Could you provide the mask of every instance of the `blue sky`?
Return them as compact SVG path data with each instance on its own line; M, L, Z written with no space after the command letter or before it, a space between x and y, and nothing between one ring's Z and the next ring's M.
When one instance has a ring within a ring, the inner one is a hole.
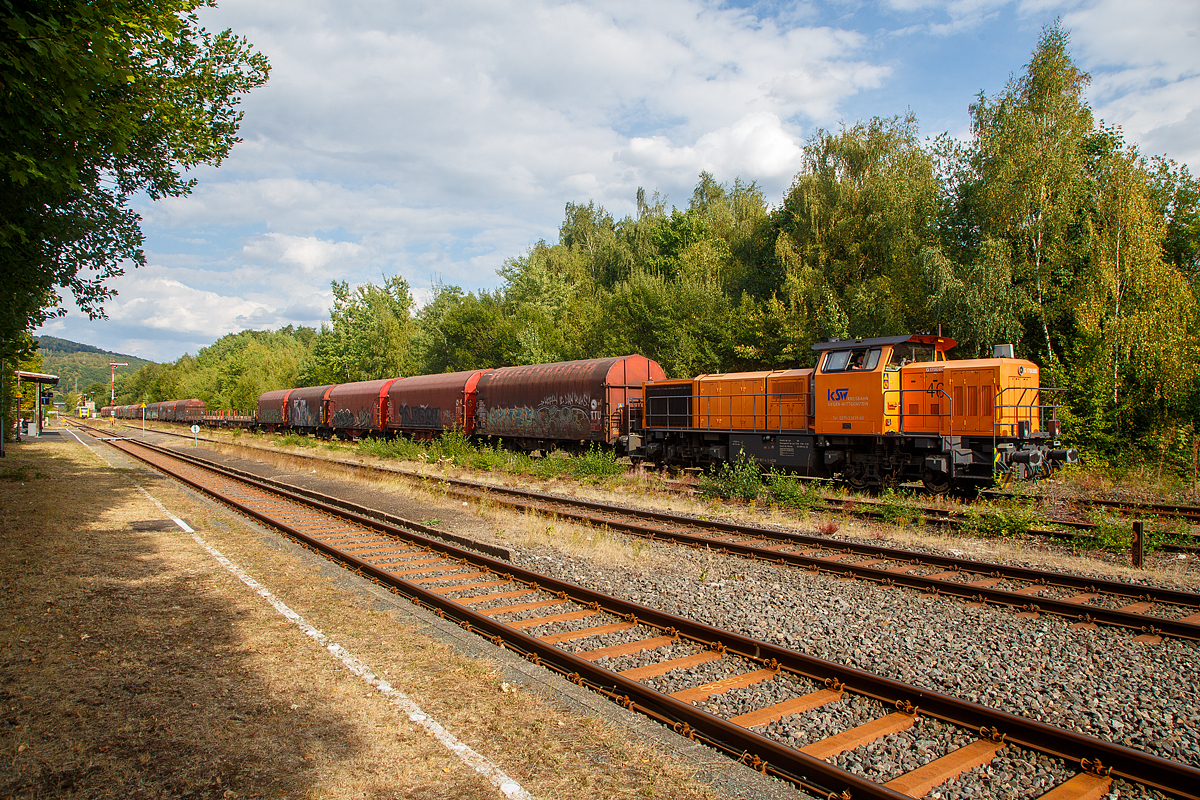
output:
M159 361L173 360L240 329L319 324L328 317L331 279L360 283L400 273L421 301L436 281L474 289L499 286L496 269L540 239L555 240L566 202L598 201L619 217L633 211L637 187L661 191L673 203L685 206L700 171L758 182L770 202L778 202L799 168L802 143L815 129L913 111L924 135L968 135L968 105L980 91L994 96L1026 63L1043 26L1060 17L1071 32L1073 56L1094 77L1088 95L1098 118L1123 126L1127 140L1200 170L1200 4L1192 0L985 0L776 3L681 0L590 2L449 0L384 4L338 0L226 0L201 15L209 29L233 28L270 57L271 81L244 100L243 142L220 169L203 168L191 197L137 204L146 234L147 265L117 280L107 320L92 322L75 310L37 331Z

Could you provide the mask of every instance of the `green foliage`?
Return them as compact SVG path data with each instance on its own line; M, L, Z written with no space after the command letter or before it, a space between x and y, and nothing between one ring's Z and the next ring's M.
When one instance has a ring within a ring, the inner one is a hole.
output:
M1104 518L1097 521L1097 526L1094 530L1095 541L1100 549L1111 552L1120 553L1129 551L1132 545L1132 526L1127 522L1114 521Z
M800 511L809 511L821 502L819 487L812 481L802 481L793 476L781 473L772 468L766 475L768 489L774 503L782 507Z
M884 522L897 525L906 525L920 522L923 518L923 513L910 492L900 492L888 486L879 496L876 509Z
M295 434L287 434L271 442L276 446L289 446L307 448L311 448L319 446L317 440L307 436Z
M999 538L1023 536L1039 522L1039 516L1036 505L1032 502L1017 498L988 501L970 506L965 511L959 528L963 533L989 538Z
M330 326L323 325L312 346L310 362L300 380L305 385L318 385L380 379L408 374L410 365L407 356L412 330L410 315L413 303L408 283L398 275L385 279L383 286L365 284L352 289L346 282L332 281L331 286L334 297Z
M594 443L590 443L587 451L572 458L572 473L578 479L594 478L599 479L614 477L624 474L628 466L618 460L615 453L611 449L598 446Z
M708 473L700 475L700 489L703 496L727 499L739 499L751 502L757 500L762 489L762 472L757 462L741 449L732 460L715 465Z
M114 293L104 282L123 273L124 263L144 264L139 216L128 207L129 198L143 190L151 199L186 195L195 183L182 173L202 164L219 165L234 145L241 115L236 107L241 95L266 81L269 68L266 58L228 30L214 35L201 27L194 10L205 3L193 0L0 0L0 107L4 121L0 137L0 346L54 315L61 315L59 290L69 290L82 311L93 318L103 316L103 303Z
M805 149L805 166L776 215L776 226L788 236L782 240L797 293L801 287L833 304L856 336L890 335L929 326L923 309L927 288L920 274L918 255L923 247L936 244L938 187L932 154L919 142L916 119L912 117L873 120L844 129L838 134L818 130Z

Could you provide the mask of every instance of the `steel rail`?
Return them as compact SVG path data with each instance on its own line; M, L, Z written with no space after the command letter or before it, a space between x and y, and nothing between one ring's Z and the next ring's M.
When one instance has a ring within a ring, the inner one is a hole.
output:
M1113 774L1187 800L1200 800L1200 770L1139 751L810 656L581 587L415 533L341 507L331 506L252 479L236 479L361 526L417 542L460 563L491 571L548 593L561 593L582 604L684 636L751 660L771 664L819 682L831 679L857 693L899 706L909 702L930 716L961 727L1003 733L1010 742L1076 763L1101 764ZM628 707L639 710L730 753L740 753L742 760L807 788L894 800L904 796L628 679L405 580L287 525L289 534L354 568L356 572L396 589L422 605L458 619L469 628L489 633L525 656L618 699ZM223 497L222 501L275 528L282 526L268 515ZM197 481L176 476L205 493L218 496ZM128 445L121 449L147 462ZM204 469L221 471L205 464Z
M1033 585L1071 589L1086 593L1116 595L1141 601L1200 609L1200 595L1161 587L1152 587L933 554L918 554L902 549L861 545L739 523L702 519L671 513L627 508L617 505L461 479L423 476L400 469L371 467L339 459L328 459L332 463L353 468L388 472L469 489L491 495L501 493L551 504L576 506L607 514L646 518L689 528L703 528L862 556L864 560L909 562L912 570L926 565L962 572L1029 582ZM1086 624L1099 623L1129 629L1145 635L1167 635L1200 641L1200 621L1190 622L1043 597L948 580L933 580L888 569L799 553L781 552L749 544L720 541L717 549L740 556L864 580L885 586L903 586L929 594L953 596L973 602L1004 606L1026 613L1049 613ZM548 513L590 525L608 527L650 539L663 539L698 547L712 547L718 543L707 537L558 508ZM213 463L197 456L176 454L204 465ZM527 505L508 504L528 510Z
M876 501L857 499L851 501L855 506L862 505L868 508L863 510L844 508L844 500L831 497L821 497L826 510L833 513L851 513L859 516L874 517L881 516L873 509L883 504ZM960 524L957 511L926 506L912 506L913 510L928 515L925 520L927 524L956 527ZM378 466L368 466L340 459L321 459L331 463L361 469L384 471L414 477L428 477L410 471ZM1049 529L1032 528L1027 531L1028 535L1044 538L1060 537L1089 539L1094 538L1085 534ZM1171 508L1180 510L1174 516L1191 519L1190 512L1195 511L1196 519L1200 522L1200 507L1160 505L1146 507L1164 509L1159 514L1172 515ZM1056 519L1047 521L1053 525L1087 531L1096 529L1097 524L1063 519ZM1168 552L1200 553L1200 545L1164 543L1158 546ZM1144 506L1123 501L1094 500L1080 499L1080 503L1132 508L1136 510ZM204 438L209 443L258 449L254 446ZM155 429L157 433L174 437L193 438L178 432ZM987 494L1003 497L1011 497L1014 495L993 490L984 490ZM1200 534L1190 533L1179 534L1185 538L1200 541ZM292 457L313 458L302 454L288 453ZM828 479L805 478L812 481L824 481ZM675 489L680 494L691 490Z

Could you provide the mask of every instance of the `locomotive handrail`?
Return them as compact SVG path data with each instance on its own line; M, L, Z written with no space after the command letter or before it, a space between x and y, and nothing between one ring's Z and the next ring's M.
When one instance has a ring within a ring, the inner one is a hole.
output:
M667 430L702 430L727 432L788 433L811 433L812 429L809 421L813 416L815 393L811 392L783 392L705 395L695 393L663 396L644 397L643 427ZM805 412L799 413L769 412L771 401L779 405L803 400ZM703 413L698 409L701 399L728 401L728 410L715 412L710 409ZM748 429L734 427L734 417L762 418L764 426ZM732 400L750 398L751 409L734 411ZM688 401L692 408L687 411L671 411L672 401ZM728 425L714 427L711 420L715 418L728 418ZM785 420L800 420L799 427L784 427ZM766 406L760 409L758 400L764 400Z

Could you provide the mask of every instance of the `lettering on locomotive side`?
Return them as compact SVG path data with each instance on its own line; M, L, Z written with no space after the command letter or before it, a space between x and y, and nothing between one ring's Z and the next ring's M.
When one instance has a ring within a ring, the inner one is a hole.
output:
M852 396L849 394L850 388L838 388L828 390L827 397L829 404L840 407L862 407L870 405L868 396Z

